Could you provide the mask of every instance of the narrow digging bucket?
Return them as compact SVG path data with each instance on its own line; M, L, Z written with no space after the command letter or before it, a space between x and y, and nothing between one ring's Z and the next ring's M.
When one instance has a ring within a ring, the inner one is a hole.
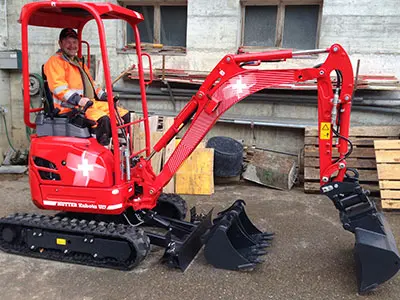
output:
M400 268L400 259L399 254L393 234L383 214L377 210L375 203L368 198L369 192L363 189L359 184L357 176L345 178L346 182L334 182L321 186L321 192L329 197L339 211L339 216L344 229L355 234L355 242L354 253L358 286L358 290L360 294L365 293L374 289L380 284L390 279L397 273Z
M242 200L237 200L231 207L224 211L219 213L209 234L204 251L205 256L208 262L217 268L232 270L237 270L252 269L258 264L263 262L262 256L267 253L266 248L270 246L269 241L273 238L273 233L264 232L260 231L249 219L244 209L245 202Z
M355 230L355 243L354 254L356 265L358 288L360 294L367 292L374 289L380 284L390 279L397 273L400 268L400 259L395 240L391 230L383 215L377 211L376 220L383 225L381 228L382 232L377 232L357 227Z

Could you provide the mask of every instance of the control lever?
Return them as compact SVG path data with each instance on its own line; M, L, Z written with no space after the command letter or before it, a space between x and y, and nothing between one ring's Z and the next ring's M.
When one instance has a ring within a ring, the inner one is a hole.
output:
M61 104L61 106L65 108L76 109L76 106L66 101L63 101ZM88 101L85 105L81 110L81 112L86 113L87 109L93 105L93 101Z
M120 98L119 94L118 94L114 96L113 99L114 105L116 105Z
M93 105L94 104L93 101L88 101L85 105L82 110L82 113L86 113L87 109Z

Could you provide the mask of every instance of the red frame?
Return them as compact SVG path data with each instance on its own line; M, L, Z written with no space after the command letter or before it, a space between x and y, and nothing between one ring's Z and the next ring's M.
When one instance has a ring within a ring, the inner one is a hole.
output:
M334 94L330 75L332 71L339 70L343 76L339 101L342 106L335 123L340 120L340 134L347 139L349 133L350 115L353 87L353 71L348 55L340 45L336 44L325 50L312 50L306 53L328 53L328 57L322 65L316 68L280 70L263 70L254 68L264 61L285 60L304 53L287 50L235 55L226 55L211 72L197 92L178 115L171 127L153 148L150 154L150 139L142 58L143 54L148 57L151 65L150 56L141 52L139 33L136 24L144 19L141 15L128 9L111 4L56 1L44 1L25 5L21 13L23 66L24 104L24 118L26 125L34 128L35 124L30 122L30 113L34 112L29 106L28 25L55 27L72 27L77 29L80 41L84 25L93 18L97 23L103 62L109 107L113 108L111 80L102 19L121 19L126 21L132 26L136 41L136 49L144 119L129 123L144 122L146 139L146 149L131 149L132 157L145 151L147 156L130 169L131 179L121 172L121 160L119 151L111 152L98 144L94 138L80 139L65 137L32 137L30 156L30 179L33 202L40 208L96 213L119 214L129 207L136 210L153 208L162 189L172 177L184 160L189 156L222 114L232 106L249 95L266 88L272 88L285 84L315 79L318 83L318 113L319 129L331 121ZM348 145L344 139L340 139L338 147L341 161L332 160L332 130L328 137L319 138L321 186L328 180L342 181L346 171L345 157ZM155 175L151 166L151 155L163 149L192 115L193 120L178 146L172 154L159 175ZM41 167L33 160L38 156L57 162L57 170ZM89 171L85 168L98 168L104 176L101 183L87 175ZM42 180L40 171L52 172L61 176L61 181ZM113 143L118 150L117 128L115 115L111 114ZM82 9L73 16L61 13L63 8ZM77 157L81 158L74 168L65 162L65 157L71 161ZM77 170L81 170L80 180L86 171L87 181L77 181ZM241 63L253 62L252 66L243 67ZM94 156L93 164L88 167L88 161Z
M30 113L38 111L29 109L30 96L29 95L29 73L28 50L28 25L57 28L71 27L78 30L79 41L82 41L82 32L85 25L91 20L95 20L98 28L106 88L108 92L108 102L111 112L113 107L112 83L110 73L104 26L102 19L121 19L130 24L133 30L137 44L140 45L140 36L136 25L143 20L143 16L136 12L116 5L105 3L89 3L65 1L43 1L24 5L21 11L19 22L21 23L22 39L22 65L24 96L24 120L26 125L34 129L36 125L30 121ZM143 119L146 135L146 150L147 156L150 152L150 148L148 114L146 98L144 91L142 94ZM142 92L145 88L141 47L137 47L139 82ZM110 114L112 126L113 142L118 148L118 144L116 120L115 114ZM115 162L116 183L121 184L119 167L120 155L117 150L114 154ZM64 8L81 9L81 14L72 15L68 14L63 14L62 9ZM82 52L81 42L78 54L80 57Z

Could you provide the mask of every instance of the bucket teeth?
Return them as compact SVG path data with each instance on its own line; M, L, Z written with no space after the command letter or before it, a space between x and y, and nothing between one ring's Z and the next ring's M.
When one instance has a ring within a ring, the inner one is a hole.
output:
M258 246L256 247L259 247L261 249L267 248L271 246L271 244L269 243L260 243L256 245Z
M255 264L260 264L266 261L264 260L266 259L262 259L258 257L251 259L250 261Z
M264 232L260 235L264 238L274 238L272 237L276 234L275 233L271 232Z
M254 250L253 249L252 254L259 256L263 256L263 255L267 254L267 251L265 250Z
M274 235L268 235L270 236L259 234L254 234L250 236L256 241L262 242L266 241L270 241L273 240Z

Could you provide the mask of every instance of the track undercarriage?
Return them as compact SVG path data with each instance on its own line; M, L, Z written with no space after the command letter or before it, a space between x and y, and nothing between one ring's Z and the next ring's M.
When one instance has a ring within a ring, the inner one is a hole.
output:
M243 210L244 202L239 201L229 209L220 213L213 223L211 217L212 211L205 215L197 215L194 209L191 210L191 222L183 221L186 215L187 206L185 201L176 194L162 194L157 205L154 210L135 212L130 211L121 215L97 215L62 212L54 216L50 216L30 214L16 214L0 219L0 248L5 252L46 259L92 266L124 270L129 270L135 267L144 260L150 251L150 244L166 248L162 259L168 266L185 270L206 242L205 252L207 260L216 267L231 269L250 269L263 261L258 258L266 253L265 248L270 245L265 241L272 239L272 234L259 231L251 224L242 224L239 219L248 220ZM249 240L256 229L257 237L253 236L254 241L246 244L238 244L237 241ZM229 229L231 233L219 233L217 240L213 236L216 231L220 232L222 227L222 231ZM228 255L219 249L220 247L231 248L232 253ZM247 234L245 225L253 231ZM226 218L230 219L230 224L226 224Z

